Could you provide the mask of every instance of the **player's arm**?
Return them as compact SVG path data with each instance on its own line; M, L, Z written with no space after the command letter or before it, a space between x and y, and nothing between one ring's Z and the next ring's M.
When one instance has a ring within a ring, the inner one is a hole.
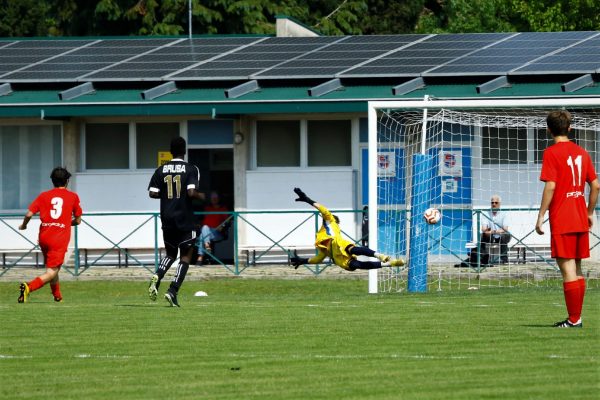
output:
M295 201L301 202L305 202L309 204L318 209L322 216L324 220L330 222L335 221L333 216L329 210L323 205L316 202L310 198L299 188L294 188L294 192L299 196Z
M327 256L325 252L320 249L319 248L317 255L314 256L309 259L308 259L307 263L310 264L317 264L322 263L326 256Z
M194 167L196 168L196 174L190 173L186 176L187 180L186 184L187 194L190 198L203 201L206 199L205 193L200 192L196 189L199 187L200 179L200 173L198 167Z
M309 258L298 257L296 250L294 250L294 256L290 258L291 263L295 268L296 269L300 266L306 264L317 264L323 261L327 254L320 249L319 248L318 254L315 256L309 259Z
M187 194L190 198L199 200L204 201L206 197L205 194L205 193L197 191L195 188L188 188L187 190Z
M542 228L544 221L544 217L547 210L548 210L554 194L556 183L553 181L546 181L543 191L541 203L536 224L535 229L537 233L541 235L545 233Z
M159 169L157 169L152 176L148 186L148 193L150 198L156 199L160 199L160 184Z
M19 226L19 230L23 230L27 229L27 226L29 222L34 214L32 211L28 210L24 217L24 218L21 225Z
M598 179L594 179L590 184L590 189L588 199L588 205L587 210L588 216L588 220L590 228L593 226L595 218L595 208L597 203L598 197L600 190L600 184Z

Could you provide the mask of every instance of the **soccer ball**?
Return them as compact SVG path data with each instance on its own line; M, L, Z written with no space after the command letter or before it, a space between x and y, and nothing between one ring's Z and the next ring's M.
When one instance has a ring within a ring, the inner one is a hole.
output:
M441 214L439 210L435 208L428 208L424 213L423 217L428 224L434 224L438 223L441 218Z

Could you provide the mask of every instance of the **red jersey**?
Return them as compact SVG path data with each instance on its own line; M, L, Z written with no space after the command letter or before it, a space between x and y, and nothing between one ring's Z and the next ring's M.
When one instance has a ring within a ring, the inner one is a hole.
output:
M208 214L204 216L203 224L208 226L212 228L216 228L224 222L228 218L228 214ZM228 212L227 208L223 206L217 206L207 205L204 210L206 212L216 212L223 211Z
M584 195L586 182L590 183L596 179L596 172L590 157L586 150L571 141L554 143L544 151L540 181L553 181L556 185L552 200L549 207L550 226L552 234L559 234L590 231L587 215L587 208Z
M71 222L73 217L78 217L82 215L82 210L80 206L80 200L77 194L66 189L55 188L42 193L29 205L29 211L35 214L39 212L41 222L39 236L40 245L49 246L55 248L67 248L70 240L71 230Z

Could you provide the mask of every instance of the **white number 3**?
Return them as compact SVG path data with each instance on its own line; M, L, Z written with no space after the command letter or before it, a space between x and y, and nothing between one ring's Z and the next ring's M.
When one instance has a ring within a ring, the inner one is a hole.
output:
M50 210L50 214L51 218L56 219L57 219L61 216L62 212L63 203L63 199L59 197L55 197L51 199L51 203L54 209Z

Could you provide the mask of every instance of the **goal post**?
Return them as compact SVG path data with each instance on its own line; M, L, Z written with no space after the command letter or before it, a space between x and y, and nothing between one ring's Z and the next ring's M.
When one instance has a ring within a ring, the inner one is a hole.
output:
M437 100L426 97L422 100L374 101L368 103L368 167L369 241L373 249L398 257L408 257L408 266L400 268L385 268L369 271L369 293L407 290L413 292L425 291L435 283L440 291L445 285L479 287L485 284L480 277L488 277L490 286L515 285L512 278L526 276L527 284L531 284L543 274L556 274L556 268L549 256L549 243L542 242L532 230L531 218L537 211L541 194L539 178L542 150L551 143L545 132L545 117L551 109L566 109L572 113L576 141L592 155L597 170L599 160L596 137L600 132L600 97L462 100ZM509 242L494 241L483 245L489 254L478 251L476 268L458 268L468 251L480 246L480 227L490 221L489 195L503 195L502 211L510 215ZM437 225L427 225L421 216L428 207L440 208L443 219ZM600 235L593 231L589 243L596 254L600 248Z

